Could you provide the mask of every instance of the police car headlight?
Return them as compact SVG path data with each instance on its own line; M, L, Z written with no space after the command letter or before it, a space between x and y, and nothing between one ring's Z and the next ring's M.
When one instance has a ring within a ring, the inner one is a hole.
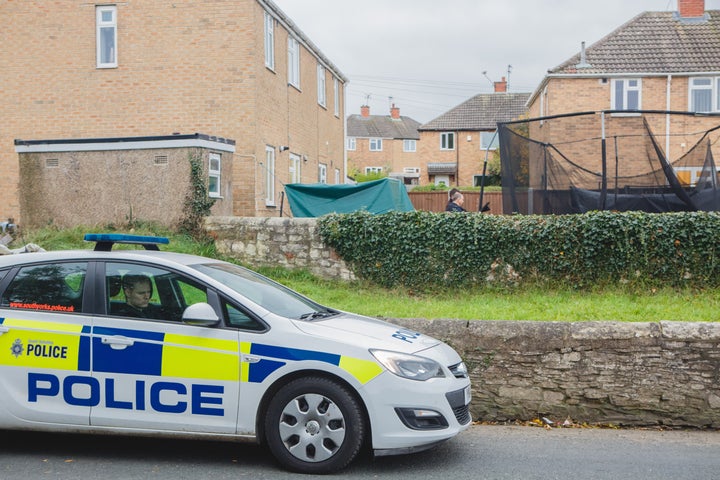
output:
M431 359L423 357L396 352L380 350L370 350L370 352L382 366L394 374L400 377L413 380L424 381L433 378L445 376L440 364Z

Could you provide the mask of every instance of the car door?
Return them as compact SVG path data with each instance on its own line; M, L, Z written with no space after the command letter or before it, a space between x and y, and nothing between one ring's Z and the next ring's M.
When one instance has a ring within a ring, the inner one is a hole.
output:
M189 278L169 270L146 265L116 262L105 265L108 302L107 315L99 315L93 319L92 342L92 363L93 377L102 386L104 398L91 412L91 425L100 426L175 431L235 434L236 430L240 369L238 334L236 330L187 324L181 321L182 312L188 305L208 301L206 288ZM133 295L126 288L126 278L148 277L151 282L150 304L143 309L149 312L147 318L129 316L132 311L117 306ZM113 288L119 277L121 289Z
M83 304L87 262L55 262L23 266L6 273L0 298L0 408L10 420L20 426L41 423L76 425L89 425L90 406L99 397L99 391L90 374L90 332L91 316L83 314Z

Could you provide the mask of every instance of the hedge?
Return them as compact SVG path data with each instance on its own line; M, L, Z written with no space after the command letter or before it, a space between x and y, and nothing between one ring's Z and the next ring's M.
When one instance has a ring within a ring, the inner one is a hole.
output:
M476 213L455 214L414 211L375 215L365 212L327 215L318 220L319 232L325 243L333 248L353 269L358 276L384 286L426 287L497 283L502 284L520 284L526 282L559 282L576 286L609 282L664 286L714 287L720 284L718 253L720 249L720 214L713 212L689 212L658 214L635 212L596 212L574 215L499 216Z

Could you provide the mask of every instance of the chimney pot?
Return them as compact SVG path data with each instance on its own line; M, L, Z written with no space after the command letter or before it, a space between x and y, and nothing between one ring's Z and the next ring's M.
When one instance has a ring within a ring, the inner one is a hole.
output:
M370 115L370 107L366 105L362 105L364 106L361 106L361 116L364 117L369 117Z
M393 104L392 104L390 112L391 114L391 118L394 119L399 119L400 117L400 109Z

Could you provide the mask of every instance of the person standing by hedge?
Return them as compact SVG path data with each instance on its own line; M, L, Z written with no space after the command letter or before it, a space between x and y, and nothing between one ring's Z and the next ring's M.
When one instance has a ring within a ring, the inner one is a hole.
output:
M464 197L458 190L453 193L451 191L450 199L445 209L446 212L464 212L466 211L462 206L464 202Z

